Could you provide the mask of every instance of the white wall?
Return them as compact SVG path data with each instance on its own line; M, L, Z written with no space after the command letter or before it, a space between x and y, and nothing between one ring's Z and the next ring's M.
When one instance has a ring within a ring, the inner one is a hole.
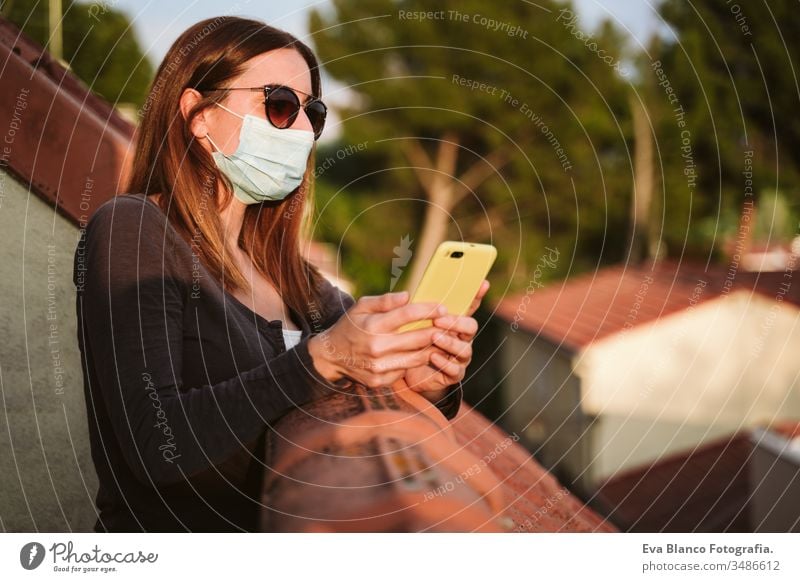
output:
M600 421L593 439L593 469L597 477L745 428L783 418L800 418L800 311L794 306L759 295L739 291L697 305L690 309L610 337L586 348L574 361L575 371L582 379L582 406L587 413L599 415ZM619 454L627 448L631 455Z

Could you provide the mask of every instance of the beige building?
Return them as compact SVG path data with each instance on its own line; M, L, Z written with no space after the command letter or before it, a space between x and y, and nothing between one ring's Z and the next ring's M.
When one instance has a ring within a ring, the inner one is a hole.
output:
M800 418L800 287L799 274L793 270L759 273L659 262L654 266L615 266L546 287L531 286L530 293L507 298L497 308L497 314L510 325L502 351L506 380L503 394L508 428L524 436L525 444L561 478L589 494L603 481L623 470L643 465L742 430L788 418Z

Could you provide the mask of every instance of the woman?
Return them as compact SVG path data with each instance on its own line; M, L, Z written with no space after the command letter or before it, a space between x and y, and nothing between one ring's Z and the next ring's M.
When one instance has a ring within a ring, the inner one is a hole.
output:
M317 61L309 48L289 34L249 19L221 18L197 23L175 41L157 72L137 135L130 193L105 202L90 219L76 253L77 310L92 452L99 479L97 531L254 531L258 516L264 440L267 428L290 409L331 393L344 381L419 391L452 419L461 400L460 387L478 325L472 317L439 316L432 327L400 334L392 331L408 322L432 317L436 304L408 304L407 294L390 294L354 299L325 280L300 254L301 233L308 225L313 146L326 121ZM486 283L472 305L472 313L488 287Z

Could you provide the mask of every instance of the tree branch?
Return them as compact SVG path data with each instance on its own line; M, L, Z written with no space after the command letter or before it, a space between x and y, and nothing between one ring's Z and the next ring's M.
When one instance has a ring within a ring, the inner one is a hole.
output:
M403 153L412 165L415 173L423 188L430 199L434 188L434 177L430 170L434 165L427 153L418 140L414 139L404 140L402 147Z
M510 161L510 158L500 151L494 151L484 159L479 160L472 165L461 177L461 183L458 183L454 191L453 198L454 203L458 203L467 193L472 192L487 179Z

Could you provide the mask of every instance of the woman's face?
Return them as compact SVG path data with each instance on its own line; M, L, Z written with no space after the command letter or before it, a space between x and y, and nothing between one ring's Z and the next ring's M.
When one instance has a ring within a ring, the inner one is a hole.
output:
M231 87L262 87L266 85L277 84L286 86L296 90L301 103L304 104L312 92L311 77L308 66L299 52L290 48L282 48L263 53L253 58L245 64L245 71L224 86ZM242 119L220 107L212 106L204 112L206 129L214 142L224 154L231 154L237 150ZM242 116L249 114L268 121L266 117L263 92L247 91L230 91L227 97L221 102L224 106ZM301 109L290 129L313 131L311 124L304 110ZM214 151L208 139L200 141L209 152Z

